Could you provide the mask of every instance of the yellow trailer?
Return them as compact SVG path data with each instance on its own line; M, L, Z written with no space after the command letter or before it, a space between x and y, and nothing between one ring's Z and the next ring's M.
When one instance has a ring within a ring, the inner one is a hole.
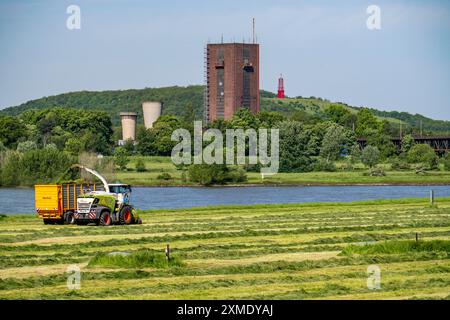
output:
M77 209L77 197L89 192L103 190L103 188L94 184L55 184L51 185L35 185L35 204L36 212L40 218L42 218L45 224L75 224L74 214Z

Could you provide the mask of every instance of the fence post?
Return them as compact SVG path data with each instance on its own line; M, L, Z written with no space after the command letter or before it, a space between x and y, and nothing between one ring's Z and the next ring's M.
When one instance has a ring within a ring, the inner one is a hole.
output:
M167 244L165 252L168 262L170 259L170 246L171 245Z
M430 205L434 205L435 203L435 199L434 190L430 190Z

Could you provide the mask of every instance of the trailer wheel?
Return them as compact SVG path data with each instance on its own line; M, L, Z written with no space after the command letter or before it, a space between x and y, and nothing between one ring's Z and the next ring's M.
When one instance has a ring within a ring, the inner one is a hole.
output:
M44 224L47 225L51 224L51 220L49 219L43 219Z
M131 209L132 208L128 206L124 206L120 212L119 215L119 220L120 224L123 224L128 225L133 223L134 219Z
M68 224L71 225L75 224L75 220L74 213L71 211L69 211L64 214L64 224Z
M100 220L100 225L103 226L110 226L111 224L111 217L109 212L108 211L104 211L101 215Z

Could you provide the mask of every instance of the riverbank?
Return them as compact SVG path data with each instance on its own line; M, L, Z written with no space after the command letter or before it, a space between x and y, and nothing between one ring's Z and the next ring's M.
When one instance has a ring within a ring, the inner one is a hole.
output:
M392 169L390 164L383 164L379 166L385 171L385 176L378 177L368 176L367 171L362 164L354 164L354 171L346 171L342 169L344 162L337 165L338 171L334 172L279 173L271 176L262 177L260 173L256 172L247 172L247 181L242 183L225 185L230 187L285 186L394 186L405 185L410 186L419 185L442 186L450 184L450 172L444 170L442 165L439 170L429 171L418 174L414 170L402 171L397 171ZM109 173L104 173L107 180L112 183L115 182L126 183L136 187L201 187L200 185L188 181L183 171L177 169L173 164L170 157L130 157L130 161L126 170ZM139 159L143 161L146 169L143 173L136 170L136 164Z
M181 210L155 210L142 212L143 225L105 227L85 226L46 226L35 216L9 216L0 218L0 299L102 299L106 296L115 299L390 299L432 299L449 298L450 284L449 252L450 230L450 198L437 198L437 206L430 207L427 199L411 199L341 203L299 204L212 207ZM112 252L124 252L133 255L145 253L164 257L164 250L169 243L172 256L177 259L177 265L164 267L120 259L129 266L114 265L116 260L100 258ZM81 273L80 288L76 290L67 289L67 269L69 265L79 266ZM381 284L378 290L367 286L369 265L375 265L381 273ZM421 246L413 246L417 235ZM102 259L107 261L103 264L91 263Z
M297 173L281 173L271 176L267 176L262 179L261 175L257 173L247 173L248 178L247 182L236 184L230 184L227 186L328 186L377 186L400 185L450 185L450 173L445 171L428 172L422 175L418 175L413 172L395 171L387 171L385 177L376 177L368 176L363 172L358 171L356 172L319 172ZM182 172L172 171L164 171L170 174L171 180L163 180L158 178L160 171L138 172L129 171L125 172L117 172L115 176L116 180L120 182L142 187L194 187L199 185L187 181L182 179Z
M386 176L376 177L368 176L367 171L362 164L356 164L353 171L345 171L341 169L335 172L280 173L270 176L262 177L260 173L256 172L247 172L247 182L229 185L232 186L353 186L358 185L362 186L413 185L446 185L450 184L450 172L444 170L428 171L418 175L414 170L404 171L400 171L392 170L389 164L380 165L385 172ZM181 171L176 169L169 157L132 157L126 171L121 171L117 172L113 175L115 180L135 186L150 187L194 187L199 185L188 181ZM146 172L137 172L135 166L138 159L142 159L146 168ZM342 166L338 164L338 169Z

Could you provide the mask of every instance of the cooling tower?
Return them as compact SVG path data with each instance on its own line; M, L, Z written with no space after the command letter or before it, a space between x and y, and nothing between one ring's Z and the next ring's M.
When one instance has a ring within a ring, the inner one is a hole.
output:
M135 141L136 135L136 129L137 113L131 112L121 112L120 114L122 126L122 138L124 141L129 140Z
M142 104L144 119L144 123L146 128L148 129L153 127L153 123L159 118L161 114L162 104L161 102L143 102Z

